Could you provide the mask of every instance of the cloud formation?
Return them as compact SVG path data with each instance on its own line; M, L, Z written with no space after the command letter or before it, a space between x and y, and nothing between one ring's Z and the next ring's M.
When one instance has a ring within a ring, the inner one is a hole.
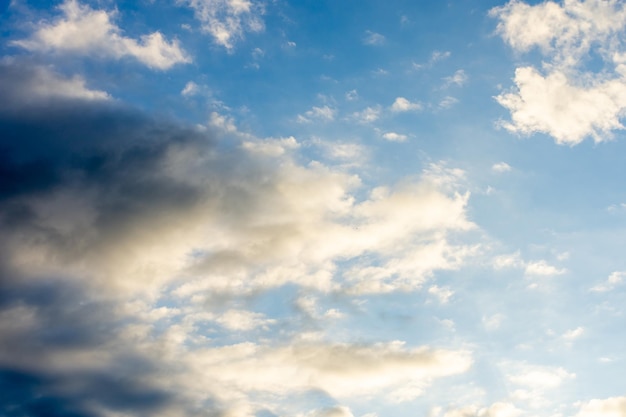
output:
M210 34L213 38L215 43L222 46L228 50L232 50L238 40L243 39L245 32L260 32L264 30L264 23L261 17L263 13L263 4L257 1L245 0L178 0L178 3L186 5L194 10L194 15L201 23L202 31Z
M2 413L37 414L43 407L60 415L93 416L118 414L252 416L262 410L282 413L275 396L321 392L338 399L380 393L391 401L406 401L421 395L434 379L465 372L473 363L470 351L407 346L401 342L377 344L333 341L323 335L307 338L295 333L276 339L245 337L271 331L278 320L245 305L244 298L290 285L308 292L340 296L419 290L437 270L457 268L472 249L454 242L454 237L474 227L465 214L468 195L457 182L462 172L437 165L411 183L365 190L360 177L319 161L301 165L293 155L300 147L295 137L261 139L242 134L234 145L217 142L209 131L147 116L85 86L83 81L13 61L3 64L0 91L20 99L0 107L1 168L5 181L0 189L0 339L8 341L0 349L1 391L20 400L17 410L7 398ZM55 90L38 91L40 79L59 81ZM337 311L327 310L317 320L342 317ZM233 122L223 123L229 134Z
M626 109L624 97L626 90L623 35L626 28L626 6L616 1L582 0L566 0L561 3L548 1L533 5L518 1L512 1L503 6L492 9L490 14L499 20L497 31L514 50L525 53L536 47L545 59L541 70L531 66L517 67L514 78L515 88L496 96L496 100L511 112L512 121L501 123L510 132L525 134L540 132L552 136L558 144L575 145L589 137L598 142L611 139L613 131L623 129L620 119L624 116ZM587 67L592 51L600 58L602 67L600 71L591 71Z
M76 0L67 0L58 7L63 15L52 22L40 22L36 30L29 38L12 42L16 45L31 51L78 54L118 59L125 57L131 57L154 69L165 70L177 64L192 62L191 58L180 46L177 40L168 42L159 31L143 36L138 40L124 36L122 30L112 22L116 12L108 12L104 10L95 10L87 5L82 5Z

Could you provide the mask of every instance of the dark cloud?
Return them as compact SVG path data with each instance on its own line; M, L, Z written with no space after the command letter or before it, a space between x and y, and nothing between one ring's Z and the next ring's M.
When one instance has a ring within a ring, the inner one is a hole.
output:
M118 313L114 302L93 292L88 282L69 278L53 268L19 268L15 266L15 244L21 250L43 245L54 249L53 257L60 266L96 255L116 243L136 224L172 211L183 211L200 197L202 191L185 180L166 173L166 160L173 149L193 147L209 149L214 145L207 135L170 121L157 120L111 100L93 100L88 97L69 97L61 92L38 97L24 97L33 89L28 87L41 72L24 64L3 62L0 66L0 93L6 98L0 108L0 269L0 416L88 417L101 415L103 410L121 411L136 415L147 415L175 401L174 395L152 386L147 380L160 369L160 364L140 353L120 332L134 320ZM42 210L48 210L53 195L64 192L87 198L93 216L86 229L74 228L73 216L80 219L82 209L62 204L57 210L69 218L70 232L42 217ZM72 355L109 358L101 364L95 359L72 362Z

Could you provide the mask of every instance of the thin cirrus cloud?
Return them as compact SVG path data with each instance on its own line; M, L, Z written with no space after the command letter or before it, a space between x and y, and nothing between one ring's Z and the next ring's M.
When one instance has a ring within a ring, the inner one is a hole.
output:
M177 64L187 63L191 62L191 58L180 46L177 40L167 41L159 31L143 36L138 40L123 35L121 30L112 20L116 13L103 10L95 10L87 5L81 5L77 0L67 0L58 7L63 14L51 23L41 22L30 38L14 41L13 44L31 51L44 52L69 53L98 56L117 59L125 57L131 57L153 69L166 70Z
M562 4L547 2L531 5L518 1L511 1L505 5L492 9L490 15L498 20L497 33L515 50L523 53L537 48L546 61L541 70L531 66L517 67L514 78L515 87L496 96L497 102L510 111L512 120L500 123L506 130L521 134L544 133L552 136L557 143L573 146L589 137L598 142L612 139L612 131L624 129L620 121L626 109L626 92L623 33L626 28L626 6L619 2L611 1L567 1ZM585 67L591 52L598 55L602 63L602 71L592 71Z

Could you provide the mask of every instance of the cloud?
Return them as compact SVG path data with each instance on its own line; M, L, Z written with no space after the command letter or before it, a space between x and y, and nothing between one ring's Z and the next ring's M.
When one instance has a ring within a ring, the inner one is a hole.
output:
M380 117L381 111L380 106L376 106L372 107L368 107L361 111L353 113L351 117L360 123L370 123L376 121Z
M519 409L513 404L509 402L497 402L488 407L480 407L475 405L471 405L460 408L447 411L444 415L444 417L516 417L523 413L523 411Z
M418 110L422 110L422 106L420 103L412 102L403 97L397 97L391 107L391 110L395 112L402 112Z
M432 285L428 290L428 293L434 296L441 304L445 304L449 302L450 298L454 295L454 291L449 288L451 287L440 287L436 285Z
M499 173L501 173L508 172L512 170L511 166L505 162L500 162L492 165L492 171Z
M440 51L436 50L432 52L432 53L427 63L423 64L413 63L413 67L415 70L419 70L425 67L432 67L436 63L443 60L447 59L451 56L451 52L447 51Z
M188 97L191 96L197 95L200 91L201 89L199 85L192 81L189 81L181 91L181 95Z
M219 391L221 387L234 387L238 390L268 392L283 395L303 390L321 389L337 399L376 393L388 396L404 385L415 384L423 388L429 385L434 378L465 372L471 364L471 358L466 351L441 351L424 348L410 350L403 348L401 343L391 343L387 344L361 345L311 343L272 348L267 348L248 343L216 349L199 350L188 353L185 360L190 369L197 369L195 383L214 388Z
M396 142L403 142L407 140L408 136L406 135L393 132L387 132L382 135L384 139L389 141Z
M336 109L330 107L326 105L322 107L318 107L314 106L311 110L306 111L304 114L298 115L297 121L301 123L310 123L316 120L321 121L331 121L335 119Z
M524 52L536 47L545 55L554 59L554 64L560 66L575 66L579 64L579 60L596 45L600 45L602 54L611 53L609 42L623 31L626 20L626 7L619 2L613 1L582 0L567 0L559 3L547 1L532 5L519 1L511 1L505 5L492 9L489 14L499 20L497 31L508 44L516 50Z
M100 101L111 100L110 96L107 92L88 88L84 79L80 76L76 75L70 78L66 78L56 73L50 67L35 66L23 67L10 60L0 61L0 93L5 99L0 107L18 107L48 100L77 99ZM21 89L17 90L14 85L19 85Z
M577 328L570 330L566 331L562 336L565 340L570 341L572 341L579 338L585 333L585 329L582 327L577 327Z
M446 109L450 108L459 102L460 101L456 98L451 96L445 96L439 103L439 107L443 109Z
M518 251L517 253L501 255L494 258L492 264L494 269L517 268L522 268L527 276L535 277L542 276L549 276L560 275L566 273L566 269L553 266L544 260L528 261L523 260Z
M366 45L374 46L378 46L383 45L386 41L386 37L378 33L367 30L363 38L363 43Z
M75 0L67 0L58 7L63 14L52 23L42 22L30 38L12 42L13 44L32 51L45 52L70 53L97 56L118 59L125 57L131 57L154 69L166 70L177 64L191 62L191 58L187 54L179 45L177 40L168 42L159 31L143 36L139 41L122 35L122 30L111 21L116 13L103 10L95 10L86 5L81 5Z
M591 288L590 291L595 292L606 292L611 291L618 286L623 283L626 277L626 271L615 271L610 274L605 283L597 285Z
M531 365L520 363L513 366L513 371L507 374L507 378L512 384L533 390L549 390L557 388L566 381L576 377L575 373L571 373L560 367L552 367Z
M443 87L445 88L449 87L453 85L460 86L464 85L467 81L468 77L464 70L460 69L455 72L452 76L446 77L443 79L444 83Z
M349 408L344 406L336 406L327 408L318 410L312 413L310 417L354 417L354 416Z
M531 276L547 276L560 275L565 273L566 269L556 267L547 263L545 260L541 260L539 261L532 261L527 263L525 267L525 274Z
M177 0L179 4L183 4L193 9L195 18L201 22L202 31L210 34L213 38L215 43L224 47L229 50L233 49L236 42L244 38L244 33L249 32L255 33L264 31L264 23L261 17L264 11L261 3L256 1L246 0Z
M503 6L492 9L489 14L499 20L497 31L515 51L526 52L537 47L545 59L542 72L531 66L516 68L513 90L497 95L496 100L511 113L512 121L500 123L509 131L522 134L545 133L553 137L558 144L576 145L589 136L597 142L611 139L613 130L624 129L620 121L626 110L626 73L623 58L624 54L623 35L626 24L626 6L619 2L590 0L584 1L571 0L558 3L550 1L532 5L519 1L512 1ZM596 53L601 63L601 69L597 72L585 67L591 53Z
M574 417L622 417L626 416L626 397L610 397L612 398L600 399L593 399L582 404L579 411Z
M376 188L366 187L360 177L336 166L314 161L300 163L296 138L259 138L238 133L234 121L215 112L204 130L149 116L114 100L96 97L82 84L65 84L62 76L46 72L42 79L59 81L60 91L33 94L44 70L14 61L6 63L0 85L6 96L20 98L0 106L0 166L4 180L0 189L0 338L5 341L0 348L0 404L16 404L17 409L0 408L0 414L36 415L42 409L62 415L252 416L263 410L281 412L280 398L323 392L335 399L377 394L392 401L407 401L423 393L435 379L464 372L472 365L472 354L464 350L409 347L399 342L376 344L301 337L297 332L269 333L279 320L249 303L250 298L288 285L313 294L333 294L337 296L419 290L437 270L458 268L472 250L453 238L475 227L465 216L469 195L458 182L463 172L438 165L402 184ZM320 320L342 316L335 309L318 312ZM216 134L233 134L233 142L216 141Z
M501 126L514 133L528 134L539 132L550 134L558 144L575 145L583 141L585 137L591 136L597 143L611 138L611 131L624 128L620 121L626 110L626 82L620 78L605 80L601 78L582 84L564 73L556 70L545 76L530 66L516 69L514 82L517 88L513 91L496 96L496 101L511 112L512 122L502 122Z

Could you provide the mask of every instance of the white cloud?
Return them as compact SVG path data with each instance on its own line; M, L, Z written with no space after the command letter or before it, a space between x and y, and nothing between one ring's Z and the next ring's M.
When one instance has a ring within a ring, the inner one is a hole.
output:
M607 292L612 290L624 282L626 277L626 271L615 271L610 274L605 283L597 285L591 288L590 291L597 292Z
M523 261L519 252L516 252L511 254L500 255L494 258L492 264L495 269L516 268L523 267L526 263Z
M624 128L620 121L626 110L626 79L604 79L600 77L584 84L556 69L545 77L532 67L523 67L516 70L515 77L516 90L501 94L495 99L511 112L512 122L502 122L502 126L512 132L527 134L538 132L550 134L558 144L576 145L586 137L591 136L597 143L611 138L610 131Z
M450 287L440 287L436 285L432 285L428 290L428 293L432 295L442 304L448 303L454 292Z
M267 156L279 157L289 151L297 149L301 146L294 137L291 136L286 138L270 138L262 140L254 140L244 141L242 144L242 148L250 152L261 154Z
M399 341L386 344L364 345L310 343L297 343L290 346L273 348L247 343L216 348L189 351L182 360L194 374L179 383L207 388L226 400L241 392L269 392L279 396L304 390L322 390L335 398L343 398L375 394L390 398L395 390L408 385L417 385L423 389L429 385L433 379L465 372L472 363L470 353L463 351L432 350L427 348L407 349Z
M215 43L224 47L229 50L233 49L236 42L243 39L245 32L262 32L264 29L264 24L261 18L263 12L263 8L260 2L249 0L177 0L179 4L183 4L187 5L194 10L194 15L201 23L202 30L210 34L213 38Z
M556 267L547 263L547 262L543 260L533 261L527 263L525 267L525 274L531 276L551 276L564 274L566 271L566 269Z
M494 163L491 169L495 172L500 173L508 172L512 170L511 166L505 162Z
M216 317L215 321L230 330L239 331L246 331L261 327L265 327L276 322L276 320L266 318L263 314L242 310L231 309Z
M526 275L531 277L560 275L565 273L568 271L563 268L558 268L550 264L546 260L527 261L523 260L519 252L517 252L510 254L500 255L494 258L492 262L493 268L497 270L509 268L517 268L515 269L523 268Z
M439 103L439 107L443 109L446 109L450 108L459 102L460 101L456 98L451 96L445 96Z
M460 69L455 72L452 76L446 77L443 79L444 83L443 87L445 88L449 87L453 85L460 86L464 85L467 81L468 77L464 70Z
M563 339L564 339L568 341L572 341L579 338L585 333L585 329L582 327L578 327L567 331L562 335Z
M361 111L353 113L352 116L355 119L360 123L370 123L376 121L380 116L381 110L379 106L373 107L368 107Z
M402 112L418 110L422 110L422 105L416 102L412 102L407 99L403 97L397 97L391 107L391 110L395 112Z
M531 365L520 363L514 365L512 371L507 374L507 378L512 384L524 387L533 390L551 390L557 388L567 381L576 377L575 373L571 373L560 367L554 367Z
M491 10L490 15L499 19L497 31L510 46L519 51L527 51L534 47L539 47L542 53L554 59L554 64L561 66L577 65L582 56L596 44L608 48L611 39L621 33L626 23L626 6L617 1L585 0L566 0L562 2L545 1L531 6L521 1L511 1L505 5ZM609 53L612 51L601 48L600 52Z
M579 411L574 417L626 417L626 397L612 397L605 399L593 399L582 404Z
M509 131L524 134L540 132L551 135L558 144L576 145L589 136L599 143L612 138L612 131L624 128L620 121L626 112L626 73L623 59L624 53L623 34L626 27L626 5L613 1L585 0L566 0L561 3L548 1L533 5L518 1L512 1L503 6L492 9L490 15L499 19L497 31L508 44L517 51L525 52L537 47L545 58L542 72L531 66L517 68L515 75L515 88L496 97L497 101L511 112L512 121L501 123ZM602 63L602 70L595 72L585 68L589 52L596 52Z
M123 31L111 21L115 13L102 10L93 10L89 6L80 4L75 0L66 0L59 8L64 15L51 23L42 22L30 38L13 42L14 44L33 51L68 53L75 53L115 58L132 57L151 68L165 70L176 64L191 62L190 56L180 47L177 40L168 42L159 31L143 36L138 40L121 35Z
M363 38L363 43L367 45L375 46L379 46L384 44L386 40L384 36L378 33L367 30Z
M403 142L407 140L408 136L406 135L393 132L387 132L382 135L384 139L389 141L396 142Z
M181 92L181 95L186 96L192 96L196 95L200 91L200 87L194 82L193 81L189 81L185 86Z
M326 105L322 107L318 107L314 106L312 109L307 111L303 114L297 116L297 121L301 123L311 123L314 121L331 121L335 119L336 109L330 107Z

